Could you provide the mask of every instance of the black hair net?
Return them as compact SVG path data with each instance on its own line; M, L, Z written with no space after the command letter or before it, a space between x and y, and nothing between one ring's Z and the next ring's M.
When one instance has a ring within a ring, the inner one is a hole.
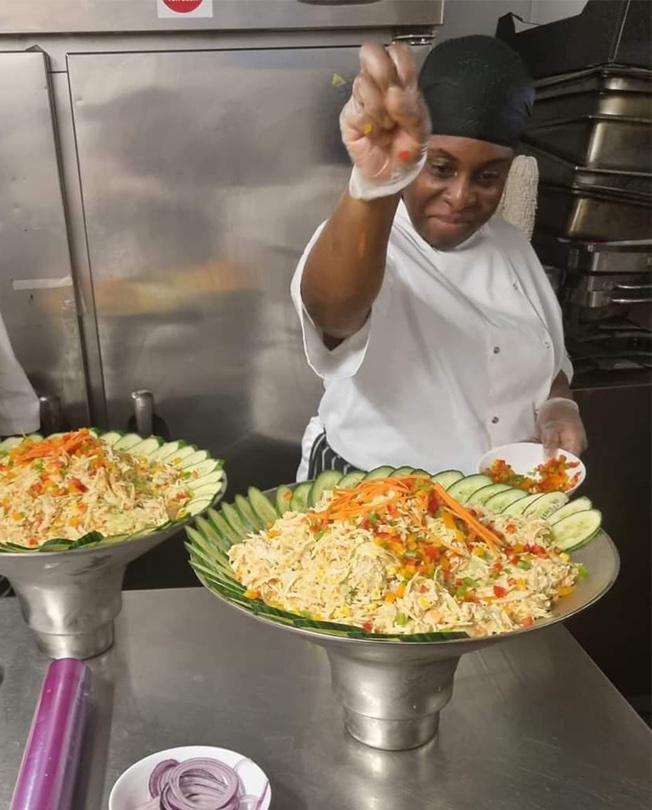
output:
M493 37L476 35L448 40L434 48L427 57L419 74L419 85L429 110L434 134L452 135L476 139L515 148L532 107L534 96L533 83L528 71L518 54L506 43Z

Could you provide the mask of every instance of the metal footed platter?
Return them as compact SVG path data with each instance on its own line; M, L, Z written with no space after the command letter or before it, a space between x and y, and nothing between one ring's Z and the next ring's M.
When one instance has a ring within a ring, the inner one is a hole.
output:
M316 504L327 489L355 486L361 479L407 475L430 476L422 471L384 467L368 473L354 472L342 478L336 473L323 473L315 482L282 487L263 493L250 487L247 498L238 495L234 504L224 504L221 510L208 509L206 517L197 517L194 527L186 527L191 564L202 584L227 604L271 628L292 632L325 649L330 663L333 688L342 705L345 728L355 739L375 749L406 750L423 745L437 734L440 712L452 698L454 675L461 656L522 633L535 632L580 612L604 595L618 576L619 560L614 544L600 528L600 516L586 498L570 502L562 493L545 494L537 504L533 495L523 496L523 502L539 513L559 509L557 537L568 548L572 560L584 565L588 573L567 596L556 601L550 617L535 621L528 627L484 637L471 637L459 632L438 632L386 635L369 632L360 627L316 620L269 606L257 598L250 598L229 564L229 549L248 535L263 530L287 511L305 511ZM500 484L487 484L484 476L465 476L451 469L431 477L438 483L465 500L493 497L514 510L521 495ZM567 531L570 523L583 526L579 534Z
M35 549L0 541L0 573L8 578L19 600L25 621L34 632L39 649L51 658L73 657L84 659L99 655L113 644L113 621L121 609L121 591L127 564L169 538L184 525L210 506L215 505L224 494L226 482L221 460L211 458L208 452L180 441L166 442L157 437L143 438L135 434L90 432L115 449L175 465L184 475L184 487L191 491L192 497L184 505L183 516L130 534L103 535L93 530L76 539L51 539ZM27 439L44 441L40 435L23 439L9 439L0 444L0 464L10 450Z

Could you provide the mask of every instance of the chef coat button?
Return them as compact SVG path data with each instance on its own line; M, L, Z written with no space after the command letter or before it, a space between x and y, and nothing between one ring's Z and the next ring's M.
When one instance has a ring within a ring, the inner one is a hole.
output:
M550 343L548 341L544 341L544 347L546 348L550 348Z
M495 416L491 419L491 420L493 424L497 424L499 421L499 417Z
M499 354L501 350L499 346L494 346L493 349L493 353L495 354Z

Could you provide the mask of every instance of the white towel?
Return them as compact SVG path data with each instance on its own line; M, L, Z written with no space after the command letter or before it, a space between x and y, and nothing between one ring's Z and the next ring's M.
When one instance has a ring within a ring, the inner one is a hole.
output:
M518 155L513 160L501 199L496 212L505 220L521 230L525 237L530 241L534 228L536 211L539 173L536 159L530 156Z

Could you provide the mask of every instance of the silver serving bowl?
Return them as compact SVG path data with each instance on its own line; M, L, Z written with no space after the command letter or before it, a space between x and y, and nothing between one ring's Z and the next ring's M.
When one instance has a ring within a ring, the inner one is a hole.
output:
M165 541L209 506L214 505L222 498L226 489L226 476L222 469L219 484L215 484L213 495L202 492L188 517L152 531L143 531L131 537L105 538L96 544L63 550L0 552L0 573L9 580L18 598L25 621L35 634L37 646L47 656L54 659L68 657L86 659L101 654L113 644L113 623L122 606L122 584L128 563ZM185 444L177 442L164 444L161 439L159 447Z
M602 531L594 540L571 555L573 561L584 564L589 576L580 580L572 593L555 604L552 618L538 621L530 627L485 638L463 638L435 641L406 641L391 639L354 638L305 627L298 627L260 615L224 595L195 567L196 572L203 584L225 603L276 631L293 633L326 650L330 664L333 688L342 703L346 730L357 740L374 748L388 750L405 750L423 745L436 735L441 711L451 699L455 671L462 655L526 633L536 633L584 610L601 598L615 582L619 569L619 558L614 542ZM275 491L265 493L274 502Z

